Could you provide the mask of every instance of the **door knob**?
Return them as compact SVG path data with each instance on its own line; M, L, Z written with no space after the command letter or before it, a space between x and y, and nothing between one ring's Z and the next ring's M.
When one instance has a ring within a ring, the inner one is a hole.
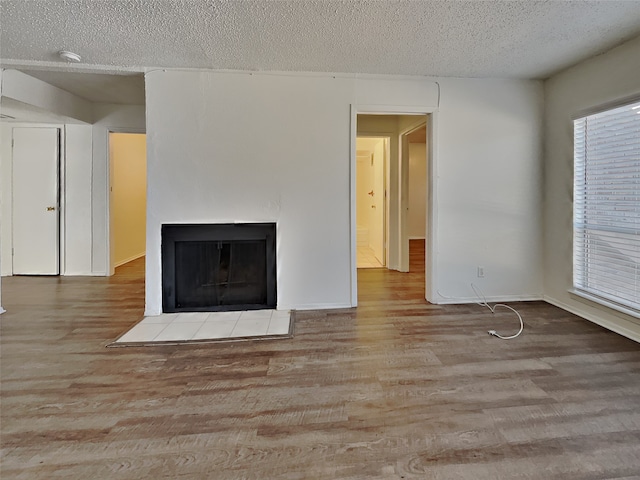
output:
M47 211L55 211L56 209L57 208L53 206L49 206L48 208L47 206Z
M371 205L371 208L376 208L376 206L375 205Z
M374 192L372 189L369 193L368 191L368 195L373 196L374 196Z

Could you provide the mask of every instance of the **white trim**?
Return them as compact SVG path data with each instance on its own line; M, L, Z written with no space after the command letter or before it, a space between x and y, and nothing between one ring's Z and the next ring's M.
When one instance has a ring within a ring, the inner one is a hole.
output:
M103 277L110 276L104 271L93 271L84 275L85 276L99 277ZM80 275L79 273L78 275Z
M632 95L601 104L576 111L571 117L572 120L576 120L600 113L640 101L640 94L637 93Z
M59 275L66 276L66 240L67 236L66 221L67 221L66 208L67 174L66 176L67 158L67 151L66 147L67 139L66 123L59 128L58 135L59 140L58 143L58 200L59 244Z
M598 112L576 118L573 122L573 232L573 286L568 293L636 318L640 318L640 304L637 297L638 289L638 276L635 252L640 248L640 242L632 218L636 210L630 202L628 179L636 177L640 171L633 157L640 149L637 131L640 121L636 111L640 106L640 100L628 102L618 100L598 107ZM619 215L619 204L631 217L627 218L624 212Z
M580 317L591 322L634 341L640 343L640 332L629 329L614 322L606 320L600 317L569 305L552 297L545 295L543 299L548 303ZM629 323L634 324L630 320Z
M422 127L426 127L427 119L422 115L416 115L417 121L412 125L398 132L400 136L407 135L408 135L422 128Z
M106 276L104 272L98 272L76 271L70 271L64 275L66 277L85 276L89 277L93 277Z
M437 203L438 181L438 157L437 144L439 115L438 111L432 111L427 118L427 173L428 177L427 182L427 228L425 242L425 299L429 302L433 303L437 295L438 288L437 281L438 277L437 272L437 267L438 237L436 234L436 227L438 224L438 207Z
M65 63L64 68L67 72L112 74L133 73L148 74L156 71L169 72L201 72L236 75L241 74L253 76L298 76L322 78L334 78L376 80L399 80L423 82L427 80L437 84L437 80L448 77L442 77L422 75L382 74L337 72L295 71L268 70L264 71L233 69L220 69L200 67L131 66L96 64L71 64ZM3 69L34 69L46 71L60 71L60 61L49 61L14 59L2 59Z
M494 296L486 297L483 299L490 303L522 302L535 301L541 301L545 299L542 294L532 294L530 295L520 295ZM455 298L444 298L433 301L431 303L439 305L466 304L476 304L481 301L478 297L457 297Z
M408 136L419 129L426 126L428 119L427 115L418 115L414 123L403 130L398 132L399 138L399 174L398 178L400 187L399 190L400 197L398 206L399 208L399 223L400 229L398 238L399 248L399 270L402 272L409 272L410 262L409 242L410 238L408 234L409 226L408 216L409 204L409 145ZM424 179L428 191L429 177ZM425 241L426 239L426 229L425 227Z
M132 261L140 258L146 255L146 251L139 254L134 255L126 259L119 262L114 265L114 268L116 268Z
M437 107L431 106L399 106L375 104L355 104L358 114L364 114L395 115L415 115L417 116L430 114L437 110Z
M349 231L351 252L350 253L350 307L357 307L358 302L357 297L357 231L356 208L356 173L357 165L356 150L357 128L357 111L355 105L350 105L350 146L349 191L350 205L349 209L350 215L350 227Z
M290 305L278 305L276 309L279 310L318 310L341 309L349 309L354 308L349 303L327 304L317 303L319 304L312 304Z
M434 232L437 224L437 159L438 107L428 106L403 106L360 104L351 104L351 130L350 175L350 210L351 214L350 223L351 251L351 307L357 307L357 289L356 236L357 228L355 214L355 178L356 158L355 145L357 134L356 126L357 114L404 115L421 115L426 116L428 153L428 177L427 181L428 197L428 222L425 243L426 258L425 271L425 299L433 304L437 293L437 262L435 257L437 250L437 237Z
M597 304L617 311L635 318L640 319L640 312L631 308L618 304L614 302L582 290L576 289L575 288L567 291L572 295L575 295L584 299L588 300Z
M408 236L409 240L426 240L426 236Z
M408 223L409 196L408 193L409 177L408 173L409 159L409 153L408 130L404 133L399 132L398 137L399 156L398 161L398 227L397 237L399 257L398 261L399 272L409 272L409 254ZM421 118L426 120L426 116Z

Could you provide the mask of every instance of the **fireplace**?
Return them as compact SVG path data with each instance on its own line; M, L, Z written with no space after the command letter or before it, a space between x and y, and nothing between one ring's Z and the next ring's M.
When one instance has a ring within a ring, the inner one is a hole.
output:
M241 224L162 224L162 284L163 312L212 311L267 309L276 307L276 270L275 223L245 223Z

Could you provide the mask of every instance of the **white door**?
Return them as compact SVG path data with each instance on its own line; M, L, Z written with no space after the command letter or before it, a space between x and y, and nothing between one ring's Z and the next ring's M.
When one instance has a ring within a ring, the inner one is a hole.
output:
M59 128L13 128L13 273L31 275L59 275L59 215L58 211L59 169Z
M372 154L371 169L372 188L371 195L370 238L370 245L376 258L381 265L385 265L385 206L385 140L381 138L376 145Z

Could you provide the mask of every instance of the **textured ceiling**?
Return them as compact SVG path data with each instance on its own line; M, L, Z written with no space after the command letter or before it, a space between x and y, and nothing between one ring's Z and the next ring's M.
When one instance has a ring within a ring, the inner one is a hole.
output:
M204 0L0 0L0 57L4 66L25 69L69 69L56 56L57 50L67 49L83 55L83 68L95 72L140 71L155 67L172 67L280 71L296 71L481 77L544 78L583 59L605 51L640 34L640 0L622 1L492 1L268 0L224 1Z

